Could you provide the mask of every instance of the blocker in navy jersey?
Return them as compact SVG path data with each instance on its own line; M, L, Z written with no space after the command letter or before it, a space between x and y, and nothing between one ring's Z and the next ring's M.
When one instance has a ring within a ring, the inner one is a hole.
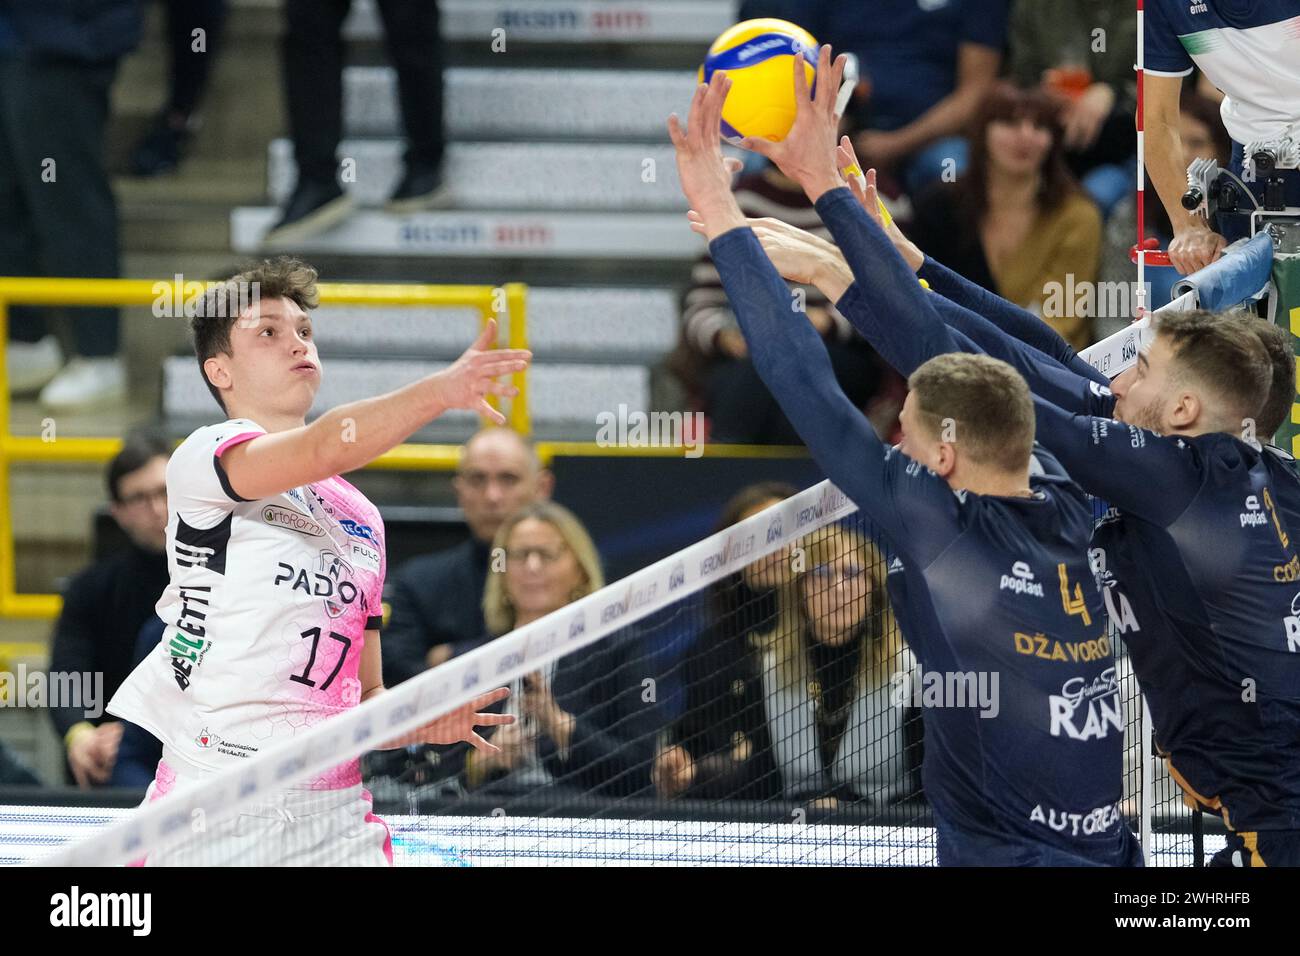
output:
M1294 529L1279 502L1282 493L1294 502L1295 479L1285 480L1283 461L1228 434L1214 433L1191 437L1165 437L1104 418L1068 414L1037 400L1040 433L1081 485L1111 503L1114 510L1100 523L1094 537L1094 561L1106 580L1107 602L1147 698L1161 749L1168 754L1171 773L1204 808L1221 811L1228 826L1238 831L1300 830L1300 563Z
M952 490L941 477L884 444L836 385L819 337L801 316L791 314L789 293L750 229L734 229L709 245L760 374L828 476L877 523L900 557L889 582L904 633L922 665L921 699L926 733L924 786L940 823L939 861L1013 865L1056 863L1119 865L1140 863L1136 840L1121 819L1122 710L1098 592L1086 556L1092 521L1086 498L1049 456L1041 456L1044 473L1030 478L1031 497L980 496ZM997 680L996 706L927 706L926 690L932 676Z

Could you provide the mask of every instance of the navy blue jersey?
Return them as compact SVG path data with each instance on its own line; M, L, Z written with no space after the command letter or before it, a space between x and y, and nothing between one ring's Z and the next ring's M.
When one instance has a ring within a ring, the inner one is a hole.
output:
M1113 505L1094 533L1094 565L1102 575L1109 612L1125 642L1152 714L1158 744L1168 756L1172 774L1205 807L1222 811L1228 826L1240 830L1300 829L1300 565L1294 532L1300 486L1283 459L1221 432L1192 437L1162 436L1104 418L1070 414L1037 399L1039 433L1080 485Z
M1032 477L1030 497L982 496L953 491L939 476L880 442L866 420L840 391L819 337L803 317L790 312L790 294L749 229L736 229L712 241L710 249L761 376L829 478L869 515L900 557L889 583L902 630L920 662L919 695L926 731L924 778L927 795L943 823L973 836L1052 847L1093 862L1120 864L1132 860L1132 837L1121 818L1122 711L1101 603L1086 555L1092 524L1088 500L1050 456L1041 456L1042 473Z

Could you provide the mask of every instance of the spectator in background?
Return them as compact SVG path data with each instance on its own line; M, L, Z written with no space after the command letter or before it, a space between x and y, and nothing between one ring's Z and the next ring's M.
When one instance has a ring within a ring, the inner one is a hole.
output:
M552 785L572 793L629 796L648 792L650 765L659 728L656 707L642 699L644 681L651 657L637 632L628 629L609 636L517 681L504 706L521 719L492 736L500 753L468 752L465 776L469 788L516 792ZM502 525L493 544L505 551L505 572L491 575L484 598L484 615L493 638L537 620L599 589L605 583L599 557L586 529L570 511L549 501L523 507Z
M1081 191L1065 163L1059 108L1041 89L1023 90L1007 83L997 83L981 103L972 126L970 168L956 183L937 183L919 197L909 237L930 256L992 292L1040 315L1078 351L1094 341L1090 316L1075 314L1073 290L1097 280L1101 237L1101 217L1094 203Z
M133 175L144 177L155 176L175 170L193 133L200 125L198 111L221 40L221 35L227 13L227 0L165 0L166 16L166 37L169 55L169 99L132 153L130 168Z
M138 0L104 0L83 4L0 1L0 224L0 276L118 277L120 269L116 205L104 159L104 134L110 107L110 91L119 59L137 45L142 27ZM115 307L82 308L73 313L74 356L65 366L63 350L40 311L14 307L7 359L10 386L15 395L40 390L40 402L52 410L64 410L120 400L126 395L125 365L119 354L119 317Z
M1000 71L1007 36L1008 0L871 0L871 4L846 4L837 0L747 0L741 6L741 17L776 16L794 21L811 32L820 43L829 43L837 52L856 54L862 79L855 108L855 148L864 165L900 172L908 193L914 194L945 172L947 162L958 175L965 168L967 149L961 134L966 121Z
M896 675L906 675L909 692L915 663L903 643L884 591L885 564L873 545L849 526L831 526L804 539L807 567L794 575L793 587L780 589L780 609L771 627L753 634L751 647L759 680L757 713L765 716L765 728L753 737L741 733L711 753L701 737L699 772L689 769L695 762L686 746L685 774L681 755L660 754L657 770L668 764L675 774L658 773L661 793L672 791L662 785L675 777L677 787L688 780L687 795L724 800L737 791L734 784L761 767L762 775L746 782L754 798L808 801L815 809L833 811L843 804L866 801L877 809L919 792L919 732L914 709L898 705ZM714 696L724 689L695 683L695 695L688 706L701 727L733 702Z
M493 427L480 430L464 444L453 486L470 531L470 538L458 546L409 560L389 576L386 590L390 616L384 628L383 668L390 687L483 643L488 638L482 608L489 567L491 543L505 519L526 505L550 498L554 483L553 475L541 466L531 442L511 430Z
M154 608L169 580L165 549L167 520L166 471L172 444L156 433L141 430L128 436L121 451L110 462L106 478L112 516L131 540L126 549L96 562L73 577L63 591L63 608L55 628L50 657L51 673L103 673L103 707L132 669L137 638L145 622L154 617ZM103 715L90 720L80 708L54 707L50 711L56 729L65 744L70 777L82 788L107 784L112 772L124 725Z
M710 587L707 626L679 668L686 702L682 716L669 727L665 745L657 750L651 776L659 796L720 800L769 800L781 796L781 783L772 754L763 696L762 663L755 637L776 625L778 589L791 583L790 554L777 551ZM781 482L762 482L742 488L725 504L717 531L724 530L763 511L796 493L795 487Z
M1023 88L1039 87L1061 103L1066 162L1105 215L1135 188L1136 134L1134 119L1136 108L1136 5L1130 0L1015 0L1011 17L1010 76Z
M683 301L681 340L666 364L685 388L692 410L705 412L709 420L709 441L728 443L799 445L801 441L749 361L747 347L707 250L696 263ZM857 407L867 409L891 371L815 286L794 286L803 293L807 317L823 337L840 385ZM738 203L747 216L776 218L828 239L830 235L801 189L773 166L740 176L735 189Z
M297 184L281 216L263 240L270 246L291 246L334 226L350 214L354 203L339 184L337 149L342 136L344 43L341 30L352 0L285 0L286 27L283 41L287 104L298 175ZM377 0L389 56L396 71L403 129L407 140L404 175L385 207L392 213L409 213L444 203L442 168L444 146L442 68L442 49L437 0Z

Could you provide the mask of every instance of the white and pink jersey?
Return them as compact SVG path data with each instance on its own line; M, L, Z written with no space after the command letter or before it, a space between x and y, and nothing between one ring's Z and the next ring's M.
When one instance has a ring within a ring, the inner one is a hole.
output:
M266 433L250 420L231 420L196 430L176 450L167 466L169 583L155 609L167 626L160 646L132 672L108 704L108 711L143 727L163 742L168 756L201 771L222 770L359 703L362 689L358 674L366 630L380 627L382 591L386 567L383 526L377 509L351 484L336 477L255 502L242 499L232 491L220 458L230 447ZM304 785L314 789L347 787L360 783L359 763L353 760Z

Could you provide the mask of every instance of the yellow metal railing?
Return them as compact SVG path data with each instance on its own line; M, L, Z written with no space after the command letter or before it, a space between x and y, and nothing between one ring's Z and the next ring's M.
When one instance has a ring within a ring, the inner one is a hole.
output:
M10 435L9 391L4 360L9 304L148 306L161 300L183 303L199 289L199 283L137 280L0 279L0 618L54 619L61 611L61 597L56 594L17 594L16 569L9 470L13 462L50 462L107 463L124 444L120 438L64 438L49 442L40 437ZM321 283L319 288L322 304L417 306L465 306L479 308L484 323L503 306L509 322L505 345L511 348L527 348L526 319L526 285L513 283L500 287ZM377 458L367 467L387 470L452 471L459 462L459 445L404 444ZM556 457L675 457L683 454L680 446L626 447L584 442L538 442L535 448L544 467L549 467ZM807 458L807 452L802 447L705 445L702 455L712 458ZM525 375L520 372L512 381L521 389L507 416L512 427L524 435L531 434ZM27 653L36 645L0 644L0 653Z
M122 447L122 439L62 437L49 441L42 438L10 434L10 401L5 354L8 338L9 305L114 306L163 306L168 315L180 315L184 304L202 292L205 283L172 280L0 278L0 618L55 618L62 607L57 594L18 594L9 466L16 462L60 462L105 463ZM527 349L526 285L511 282L500 287L402 284L358 284L320 283L318 288L322 305L477 307L484 325L494 315L507 326L505 346ZM372 468L454 470L458 459L457 446L403 445L374 461ZM531 432L525 372L512 376L520 394L511 401L507 417L512 428L525 435Z

